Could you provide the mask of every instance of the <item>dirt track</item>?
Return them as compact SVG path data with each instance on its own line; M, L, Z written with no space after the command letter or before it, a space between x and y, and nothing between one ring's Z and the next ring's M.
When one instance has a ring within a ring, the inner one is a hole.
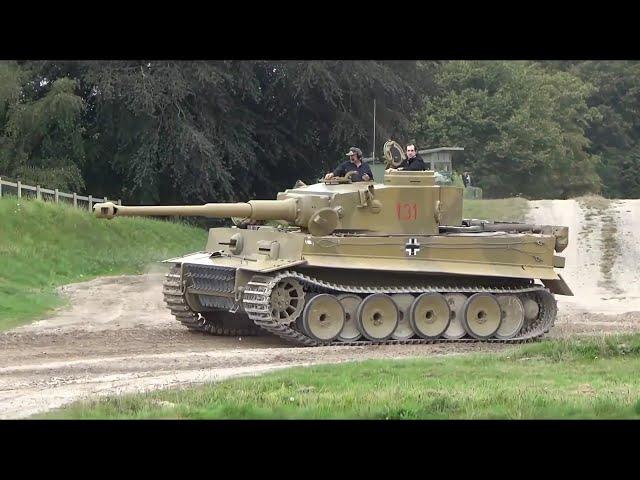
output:
M70 307L45 320L0 335L0 418L20 418L60 406L81 398L205 382L241 375L256 374L283 367L370 358L394 358L497 350L505 347L486 345L446 345L294 348L274 337L214 337L190 333L169 316L163 305L161 291L162 274L109 277L63 287L62 292L69 297ZM580 201L533 201L529 221L570 226L570 247L563 253L567 258L567 267L562 274L574 291L576 297L559 297L559 317L551 336L566 336L585 333L640 331L640 280L637 265L640 260L638 240L633 236L640 226L640 200L614 202L602 208L587 208ZM610 224L616 225L615 235L611 234Z

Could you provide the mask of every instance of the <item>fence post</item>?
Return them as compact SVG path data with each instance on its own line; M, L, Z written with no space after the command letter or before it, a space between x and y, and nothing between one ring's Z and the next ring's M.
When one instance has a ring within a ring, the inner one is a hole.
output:
M77 193L74 192L73 195L73 206L76 207L77 207Z
M40 185L36 185L36 197L38 200L42 200L41 189Z
M2 177L0 177L0 198L2 195Z
M22 185L20 180L18 180L17 183L17 195L18 199L20 199L22 195Z
M89 209L90 212L92 209L92 201L93 203L92 195L88 195Z
M59 203L59 190L57 187L54 191L54 198L55 203Z
M122 205L121 200L122 199L118 199L118 202L117 202L120 207Z

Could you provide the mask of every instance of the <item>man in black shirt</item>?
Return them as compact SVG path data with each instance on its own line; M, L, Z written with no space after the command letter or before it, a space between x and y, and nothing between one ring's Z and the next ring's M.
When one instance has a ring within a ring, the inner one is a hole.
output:
M421 156L417 153L415 145L409 144L407 147L407 157L401 164L398 169L408 171L419 171L428 170Z
M346 155L349 156L349 161L347 161L338 166L334 171L326 174L325 176L325 180L331 179L333 177L344 177L349 171L356 171L356 173L351 176L351 180L355 182L366 181L373 181L373 174L368 164L362 162L362 151L358 148L352 146Z

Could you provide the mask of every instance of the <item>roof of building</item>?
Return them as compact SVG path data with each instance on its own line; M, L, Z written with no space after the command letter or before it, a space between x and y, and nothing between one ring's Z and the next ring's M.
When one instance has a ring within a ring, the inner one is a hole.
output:
M461 151L465 149L462 147L438 147L438 148L419 150L418 153L422 154L439 152L442 151Z

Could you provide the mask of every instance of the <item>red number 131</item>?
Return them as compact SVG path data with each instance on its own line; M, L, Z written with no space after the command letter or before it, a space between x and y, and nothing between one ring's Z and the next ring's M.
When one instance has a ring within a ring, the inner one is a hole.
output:
M402 221L415 221L417 218L417 203L397 203L396 208L397 218Z

